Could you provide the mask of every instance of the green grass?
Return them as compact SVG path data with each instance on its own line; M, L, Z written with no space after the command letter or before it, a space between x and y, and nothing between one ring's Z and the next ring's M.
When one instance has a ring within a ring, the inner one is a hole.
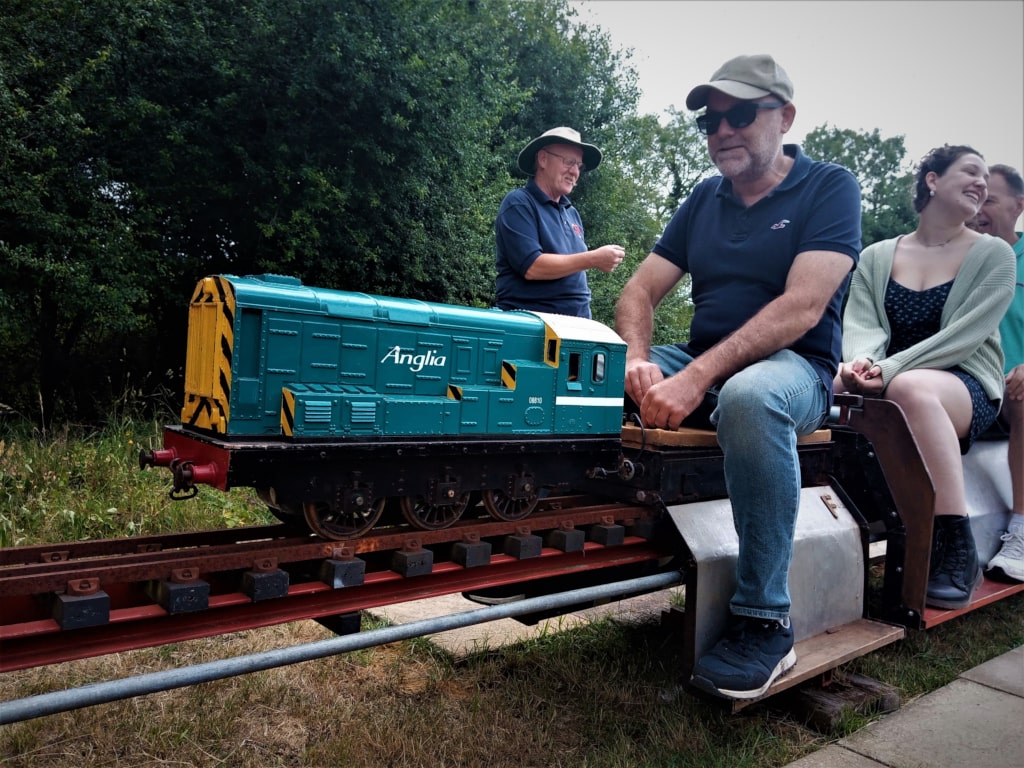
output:
M864 725L871 718L851 715L834 734L820 735L767 701L730 716L722 707L686 694L669 697L680 665L681 641L658 623L626 624L604 620L539 634L534 639L457 658L432 643L418 639L0 727L0 766L15 768L69 766L227 766L249 768L276 766L532 766L694 768L782 766ZM190 501L170 501L167 470L138 470L139 446L159 447L160 424L120 419L98 429L68 428L44 436L24 427L0 427L0 541L4 546L256 524L272 519L247 490L222 494L207 489ZM1024 595L1017 595L856 659L843 667L898 687L904 702L950 682L961 672L1024 643ZM330 633L312 621L291 624L0 675L0 701L323 639ZM382 625L379 619L364 615L364 628Z
M869 718L850 717L835 734L821 735L765 702L730 716L723 708L686 694L668 699L661 695L674 679L679 663L679 641L655 623L633 625L604 620L458 659L421 639L14 724L0 729L0 766L114 765L281 766L489 766L693 767L782 766L864 725ZM1024 600L1017 597L888 646L846 666L901 688L905 701L952 679L951 675L1021 643ZM291 625L10 674L0 678L4 698L143 671L180 666L328 637L328 633L310 621ZM937 666L949 671L931 678L922 670ZM984 650L973 648L984 637Z
M66 426L44 435L23 423L0 425L0 546L7 547L32 544L220 528L271 522L273 518L251 489L236 489L226 494L204 488L194 500L178 501L170 499L171 477L166 468L139 470L138 457L141 448L161 447L162 424L155 422L139 422L125 418L112 420L104 427Z

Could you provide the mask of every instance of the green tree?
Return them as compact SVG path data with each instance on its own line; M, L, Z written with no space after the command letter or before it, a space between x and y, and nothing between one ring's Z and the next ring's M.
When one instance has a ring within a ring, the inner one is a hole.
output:
M664 125L653 115L640 116L623 122L617 134L621 163L615 170L625 177L617 180L587 201L588 211L599 210L598 220L608 219L619 222L618 231L626 235L620 239L601 240L601 242L621 242L627 246L627 256L620 268L609 274L593 274L590 280L594 295L593 308L594 317L612 325L615 304L625 283L648 254L671 217L696 184L717 172L707 153L705 138L697 131L691 114L673 110ZM693 312L689 277L685 275L676 290L667 295L657 309L653 344L675 343L687 339ZM633 195L626 202L615 196L628 192Z
M493 298L493 218L501 198L515 182L508 171L517 149L540 129L570 123L614 150L619 126L635 114L635 79L600 31L575 25L565 3L536 0L351 0L136 0L2 0L0 11L0 137L4 191L0 195L0 382L3 401L25 411L40 398L46 415L104 408L123 381L140 381L148 371L180 370L184 349L185 305L196 280L209 273L285 272L315 285L488 306ZM622 160L580 186L578 203L606 206L588 226L598 240L628 237L647 213L629 211L644 198ZM650 233L634 235L649 247Z
M862 194L862 239L864 246L915 229L917 216L912 207L912 173L904 164L905 149L902 135L882 140L877 128L870 133L859 133L851 130L832 128L826 125L817 127L807 135L803 147L805 152L815 159L834 162L848 168L860 182Z
M44 418L101 415L122 391L168 372L180 377L184 351L187 301L198 278L214 273L286 272L313 285L481 306L492 305L494 285L494 217L503 195L525 179L513 168L517 152L530 138L555 125L571 125L606 152L601 168L584 176L572 196L586 224L588 243L623 243L629 256L617 272L593 274L594 316L611 325L620 290L693 185L714 171L690 115L675 111L665 123L637 113L638 88L629 52L613 50L607 33L582 23L564 0L140 0L0 0L0 402ZM903 141L822 128L808 139L808 152L843 163L858 175L865 190L865 242L905 230L912 218L900 168ZM657 342L684 339L692 310L685 280L659 310Z
M659 128L657 136L657 164L653 171L656 175L656 184L664 191L657 212L666 222L699 182L718 173L707 151L706 137L698 131L692 113L674 109L668 111L669 121Z
M107 373L123 353L112 340L138 330L145 322L146 289L136 278L136 231L139 225L126 202L123 187L106 155L95 148L103 139L100 129L86 114L111 108L103 83L110 66L110 23L101 8L70 2L25 2L7 2L0 14L0 290L0 388L7 403L23 409L38 408L43 420L53 415L57 391L72 381L99 387Z

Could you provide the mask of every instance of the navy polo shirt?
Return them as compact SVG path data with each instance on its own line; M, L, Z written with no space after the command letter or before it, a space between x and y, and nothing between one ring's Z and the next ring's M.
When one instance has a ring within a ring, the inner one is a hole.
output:
M780 186L748 208L733 194L732 183L720 175L699 183L677 211L652 250L691 275L694 311L688 344L680 345L691 354L699 355L739 328L768 303L782 294L794 259L801 252L821 250L843 253L851 257L851 273L858 262L861 244L861 207L859 182L841 165L810 160L796 145L784 145L784 152L795 159L792 168ZM850 277L835 294L818 324L789 347L814 365L830 392L841 355L841 308Z
M503 310L526 309L590 318L590 290L584 270L554 280L526 280L525 274L541 253L573 254L587 251L581 218L569 199L564 195L557 201L551 200L537 185L531 177L525 186L509 192L501 203L495 225L497 279L496 284L497 306Z

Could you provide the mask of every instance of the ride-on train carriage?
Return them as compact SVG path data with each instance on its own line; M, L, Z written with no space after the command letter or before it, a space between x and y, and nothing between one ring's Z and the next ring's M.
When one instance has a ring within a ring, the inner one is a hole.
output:
M623 403L625 344L611 329L590 320L551 314L477 309L306 287L293 277L266 275L250 277L214 276L200 281L190 304L185 399L180 425L166 429L163 450L142 454L141 464L172 467L175 497L194 495L197 485L256 487L273 511L285 521L304 519L315 532L334 540L359 536L378 524L388 499L396 499L406 521L421 529L443 528L457 520L477 492L491 516L508 521L528 516L542 493L567 489L596 465L616 461Z
M1024 584L986 578L966 608L951 610L925 606L936 492L915 438L899 406L888 400L845 394L836 396L836 406L826 427L798 441L802 484L789 580L798 666L775 682L766 695L773 695L905 636L903 628L926 629L1024 590ZM673 609L682 619L684 680L698 659L720 636L728 620L728 603L734 589L738 543L720 469L722 457L713 432L700 430L663 431L624 427L623 453L636 476L627 481L618 475L600 476L593 481L608 495L627 499L640 493L649 500L656 494L680 540L685 573L685 609ZM1006 440L979 441L963 459L968 509L982 564L997 552L1011 502ZM881 584L873 584L870 576L873 561L883 566ZM544 593L543 585L518 590L529 596Z

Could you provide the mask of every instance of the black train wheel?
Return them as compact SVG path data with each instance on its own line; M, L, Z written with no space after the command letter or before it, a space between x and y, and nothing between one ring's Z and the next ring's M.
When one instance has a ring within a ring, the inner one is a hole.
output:
M491 516L499 520L508 521L517 521L529 516L534 510L538 503L538 497L534 492L522 498L513 498L503 491L487 489L483 493L483 502L486 509Z
M448 527L459 519L467 507L471 496L470 492L464 492L454 504L440 505L429 504L423 496L405 496L400 498L400 505L403 515L408 522L415 527L426 530L436 530Z
M291 526L302 527L304 522L302 513L291 506L282 505L277 499L273 487L257 488L258 497L267 505L268 510L280 521Z
M385 506L386 498L381 497L364 509L346 511L322 502L303 502L304 519L312 531L324 538L334 540L343 540L357 538L373 528L380 518Z

